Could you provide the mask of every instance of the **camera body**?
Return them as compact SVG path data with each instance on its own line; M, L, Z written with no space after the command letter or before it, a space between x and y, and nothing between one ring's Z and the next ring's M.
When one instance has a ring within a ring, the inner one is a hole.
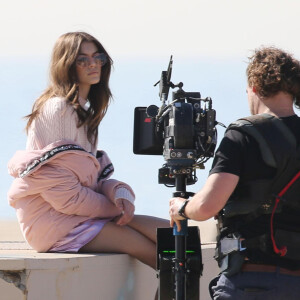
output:
M175 85L170 81L172 66L172 56L167 70L162 72L160 83L160 96L163 104L160 108L154 105L147 107L136 107L134 119L134 136L133 151L135 154L154 155L163 155L166 162L163 167L159 170L159 183L171 186L174 186L175 176L181 174L186 175L188 185L196 182L197 178L195 172L196 168L204 168L204 163L211 157L213 157L217 140L216 129L216 113L212 106L212 102L211 98L201 99L200 92L186 92L182 89L183 83ZM168 105L166 103L170 86L179 88L172 93L172 100Z

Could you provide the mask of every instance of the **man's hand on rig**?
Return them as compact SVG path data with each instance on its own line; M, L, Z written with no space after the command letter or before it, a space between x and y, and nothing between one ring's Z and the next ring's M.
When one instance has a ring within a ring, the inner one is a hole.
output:
M181 226L180 221L185 219L181 216L180 216L178 212L181 207L186 200L187 199L176 197L172 198L171 198L169 202L170 210L169 208L170 222L170 226L173 227L174 223L175 222L177 226L177 230L179 231L181 230Z

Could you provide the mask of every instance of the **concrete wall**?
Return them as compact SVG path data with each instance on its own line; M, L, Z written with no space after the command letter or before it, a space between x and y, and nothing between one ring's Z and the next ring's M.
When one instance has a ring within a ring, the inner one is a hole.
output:
M153 300L155 294L158 282L155 271L136 260L131 258L127 255L115 254L99 254L95 255L91 254L39 254L32 251L15 251L5 255L0 254L0 288L1 294L0 299L7 300L81 300ZM217 274L217 268L212 258L213 254L213 247L206 247L203 251L204 274L200 281L200 299L209 299L207 288L210 279Z
M153 300L158 284L155 271L138 261L124 254L56 254L37 253L30 248L23 238L16 222L0 222L0 300L128 300ZM210 299L208 292L209 281L218 274L217 265L213 258L214 254L216 230L215 221L205 222L188 222L193 226L198 225L200 229L202 248L202 256L204 267L203 275L200 280L200 300L206 300Z

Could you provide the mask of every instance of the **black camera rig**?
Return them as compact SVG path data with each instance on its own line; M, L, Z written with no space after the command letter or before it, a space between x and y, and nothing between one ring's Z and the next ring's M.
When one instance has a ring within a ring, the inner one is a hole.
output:
M187 184L193 184L197 181L196 172L196 168L203 169L206 161L213 156L217 140L216 121L216 113L212 106L212 98L208 98L202 99L199 92L185 92L182 88L184 83L174 84L170 81L171 77L173 60L171 56L167 71L162 71L161 78L155 85L159 84L159 94L162 104L160 108L154 105L147 107L135 107L134 135L134 141L133 150L135 154L163 155L166 163L159 171L159 182L168 186L175 186L175 175L182 174L187 175ZM168 104L166 103L170 89L179 88L172 94L172 101Z
M169 187L177 187L173 197L188 198L194 194L186 191L186 185L193 184L197 181L196 168L204 169L204 164L209 158L213 157L217 141L217 132L215 126L222 123L216 122L216 113L212 106L212 98L202 99L199 92L186 92L182 89L183 83L176 84L171 83L171 77L173 60L171 56L167 71L163 71L160 79L155 85L159 84L159 96L162 102L160 107L153 105L135 108L133 150L135 154L158 155L163 155L166 162L159 170L159 183L164 184ZM173 237L169 229L163 228L157 228L157 262L158 276L160 280L159 289L159 300L184 299L199 300L199 279L202 273L203 266L202 264L201 245L199 230L197 226L187 227L187 220L182 220L181 225L182 229L178 233L176 223L173 229ZM172 101L167 103L170 88L179 88L172 94Z

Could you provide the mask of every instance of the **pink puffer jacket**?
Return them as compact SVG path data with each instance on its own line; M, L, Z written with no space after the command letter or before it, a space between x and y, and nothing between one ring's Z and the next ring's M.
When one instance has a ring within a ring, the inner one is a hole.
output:
M113 167L107 155L104 151L99 152L101 157L97 158L87 152L79 146L70 141L59 141L49 145L42 150L26 151L17 151L13 158L9 161L8 166L9 173L15 178L8 193L9 204L16 209L17 217L24 236L30 245L39 252L45 252L56 242L65 236L75 227L82 222L91 218L103 218L114 217L120 214L119 209L114 205L115 199L115 193L118 188L125 188L132 201L134 194L131 188L123 182L107 178L113 173Z

